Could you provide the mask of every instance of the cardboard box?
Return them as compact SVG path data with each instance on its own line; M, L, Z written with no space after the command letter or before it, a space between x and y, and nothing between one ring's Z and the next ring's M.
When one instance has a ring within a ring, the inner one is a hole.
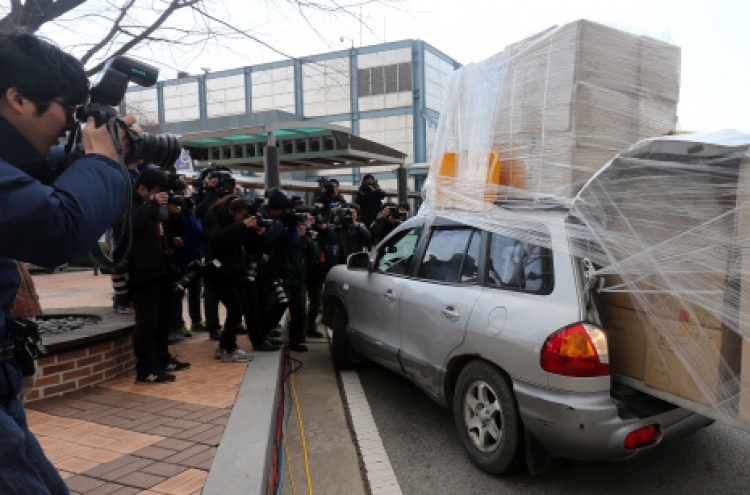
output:
M725 398L722 393L724 378L724 358L722 354L723 340L727 332L702 328L683 322L651 316L648 320L647 332L649 336L647 344L646 362L644 383L654 388L703 404L716 406Z
M724 301L724 280L716 278L712 283L707 282L704 286L708 289L713 288L713 293L702 295L706 302L706 306L696 304L679 298L669 294L642 292L636 291L648 288L644 286L634 287L635 292L628 292L629 286L623 283L622 278L616 275L604 275L605 287L621 288L616 292L600 291L600 302L604 305L619 307L643 312L670 319L676 320L711 329L722 329L722 323L721 318ZM634 285L639 285L635 280ZM707 306L715 311L710 310Z
M739 411L738 416L741 421L750 422L750 341L747 339L743 339L742 347L741 370L742 370L740 382L739 405Z
M603 329L607 337L609 352L610 368L612 372L643 380L645 375L647 339L646 331L647 325L647 320L643 314L628 309L609 306L602 306Z

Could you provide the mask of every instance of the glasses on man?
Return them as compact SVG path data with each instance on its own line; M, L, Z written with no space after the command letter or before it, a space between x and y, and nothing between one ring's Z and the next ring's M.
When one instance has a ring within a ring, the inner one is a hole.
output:
M72 105L68 103L61 101L55 98L51 98L50 100L55 103L61 106L66 113L69 121L74 119L78 106L76 105Z

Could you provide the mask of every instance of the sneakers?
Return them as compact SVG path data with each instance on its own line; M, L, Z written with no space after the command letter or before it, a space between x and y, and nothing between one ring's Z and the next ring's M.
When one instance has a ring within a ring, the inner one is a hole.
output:
M270 330L268 333L268 337L277 338L281 337L282 333L280 332L281 331L273 329L275 330Z
M324 334L321 332L315 329L306 332L306 336L313 338L323 338Z
M287 347L291 350L298 353L303 353L308 351L308 347L305 344L301 343L294 343L296 344L291 344Z
M221 347L217 347L214 354L214 359L218 359L217 360L221 359L224 351L223 350Z
M187 369L191 367L190 363L178 361L175 357L171 357L170 361L165 367L165 371L179 371Z
M254 350L259 351L267 352L278 351L281 347L270 342L271 341L265 340L261 345L256 347L254 345Z
M278 346L282 346L284 345L284 341L281 339L277 339L269 337L266 341L273 345Z
M205 332L206 330L205 324L202 320L197 322L193 322L190 329L193 332Z
M248 362L252 360L253 356L249 354L239 347L237 347L233 352L222 351L221 361L224 363L233 362Z
M210 331L210 339L215 341L219 341L221 338L222 330L220 329L214 329Z
M136 385L137 384L168 383L175 381L175 375L169 374L162 370L155 370L145 374L137 374L135 380Z

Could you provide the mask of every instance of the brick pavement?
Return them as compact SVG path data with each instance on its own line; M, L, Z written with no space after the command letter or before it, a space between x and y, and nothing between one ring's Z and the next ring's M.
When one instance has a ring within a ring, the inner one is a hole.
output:
M27 407L29 424L50 459L60 472L73 494L199 494L205 483L245 373L254 364L222 363L212 358L216 343L209 340L207 334L197 334L169 349L183 361L192 362L192 368L177 373L177 380L170 384L134 384L134 371L99 385L60 397L30 403ZM110 283L108 276L93 276L91 272L34 276L43 309L103 305L109 305ZM246 337L240 337L240 344L249 347Z

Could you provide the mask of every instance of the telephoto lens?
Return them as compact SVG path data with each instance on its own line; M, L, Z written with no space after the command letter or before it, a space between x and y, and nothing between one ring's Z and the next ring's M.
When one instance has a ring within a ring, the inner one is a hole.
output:
M256 280L257 270L257 262L254 260L249 260L248 263L247 277L246 277L248 281L253 282Z
M283 287L281 283L277 280L273 282L274 290L278 303L282 305L288 305L288 300Z

